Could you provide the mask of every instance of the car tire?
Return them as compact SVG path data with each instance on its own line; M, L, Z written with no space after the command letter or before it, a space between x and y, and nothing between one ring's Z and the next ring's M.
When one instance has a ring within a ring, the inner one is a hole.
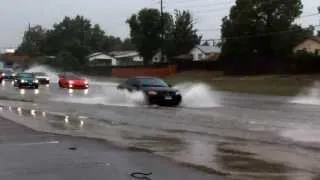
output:
M35 85L34 88L37 89L39 88L39 85Z

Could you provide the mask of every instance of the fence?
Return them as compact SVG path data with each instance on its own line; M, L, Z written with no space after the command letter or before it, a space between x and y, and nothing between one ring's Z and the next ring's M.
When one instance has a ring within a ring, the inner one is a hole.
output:
M112 67L112 71L111 75L115 77L122 77L141 76L155 76L162 77L172 75L176 73L176 65L174 64L154 64L156 65L140 66L142 65L134 66L128 66L116 67Z

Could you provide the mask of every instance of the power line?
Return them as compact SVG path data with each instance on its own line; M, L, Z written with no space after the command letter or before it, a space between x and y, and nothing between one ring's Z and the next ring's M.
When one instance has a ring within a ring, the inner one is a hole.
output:
M206 7L217 6L221 6L232 5L233 2L226 2L228 3L224 2L220 2L222 3L207 4L203 4L191 5L184 6L186 5L181 6L183 5L177 5L177 7L182 8L189 8L202 7ZM168 4L167 2L166 4ZM170 6L170 3L169 4Z
M304 18L317 16L320 15L319 13L312 13L314 14L309 14L301 16L296 19L297 20ZM220 28L208 28L204 29L199 29L199 31L219 31L222 29Z
M232 36L228 37L224 37L223 39L245 39L258 37L262 37L272 35L282 34L294 32L298 32L302 30L300 29L298 30L292 30L278 31L266 33L262 33L253 35L235 36L231 37ZM211 41L212 39L212 41L217 40L223 40L220 38L210 38L205 40ZM312 27L320 27L320 25L315 25ZM305 29L309 29L307 28L302 28Z

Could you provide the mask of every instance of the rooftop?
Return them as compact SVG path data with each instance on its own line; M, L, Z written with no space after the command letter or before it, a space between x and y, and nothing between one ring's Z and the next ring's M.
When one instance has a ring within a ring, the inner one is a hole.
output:
M197 45L196 48L200 49L202 52L207 53L219 53L221 52L221 48L216 46L211 46Z

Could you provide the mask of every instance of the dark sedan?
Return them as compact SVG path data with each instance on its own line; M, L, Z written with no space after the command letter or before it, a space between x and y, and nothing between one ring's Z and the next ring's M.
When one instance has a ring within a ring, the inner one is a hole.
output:
M131 92L134 91L141 91L145 94L148 104L153 104L171 106L177 106L181 103L182 99L182 97L179 91L173 88L161 79L153 77L142 76L140 77L136 77L128 79L117 87L119 89L125 89Z
M22 89L20 88L25 88L38 89L39 83L39 82L35 77L33 73L19 73L14 81L14 86L19 88Z
M4 80L14 80L16 76L16 74L13 70L9 69L6 69L2 71L2 76Z

